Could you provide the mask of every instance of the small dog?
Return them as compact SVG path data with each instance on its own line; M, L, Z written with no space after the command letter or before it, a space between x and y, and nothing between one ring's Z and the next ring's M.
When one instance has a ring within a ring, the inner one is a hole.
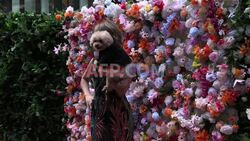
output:
M90 39L90 46L92 46L96 51L100 51L105 49L113 44L114 42L113 38L108 31L97 31L93 33Z
M100 64L109 64L107 65L113 64L117 64L121 66L125 66L130 63L131 63L131 59L123 49L122 47L117 47L117 45L115 42L115 40L109 32L105 30L106 31L97 31L93 33L90 39L90 46L92 46L93 47L95 51L97 51L99 55L97 59L98 60Z
M98 52L98 56L97 61L100 63L98 64L103 64L107 65L114 64L121 66L119 67L124 67L128 64L132 62L130 58L127 54L123 49L122 47L118 47L116 43L115 45L115 38L113 38L111 34L107 31L106 30L102 31L95 31L92 35L90 39L90 47L91 45L94 49L94 50ZM117 84L121 84L126 81L126 83L128 83L126 78L121 78L117 77L111 78L108 75L106 78L106 84L102 90L107 92L111 89L113 89L112 87L114 83ZM125 73L123 70L123 74Z

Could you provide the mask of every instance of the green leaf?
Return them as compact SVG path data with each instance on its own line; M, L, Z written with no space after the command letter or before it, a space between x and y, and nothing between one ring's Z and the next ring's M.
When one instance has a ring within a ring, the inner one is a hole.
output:
M56 35L62 30L62 23L56 23L55 19L49 15L43 14L26 13L16 13L4 14L0 13L0 85L0 132L4 141L17 141L58 140L64 140L65 128L61 128L63 124L61 121L64 115L63 108L63 98L51 94L51 89L58 89L63 91L66 86L65 79L67 75L67 70L65 64L67 57L66 55L56 56L52 53L53 47L62 42L67 42L64 38Z

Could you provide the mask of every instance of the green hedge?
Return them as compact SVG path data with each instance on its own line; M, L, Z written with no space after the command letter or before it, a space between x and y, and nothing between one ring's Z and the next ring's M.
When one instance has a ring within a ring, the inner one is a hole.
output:
M7 141L37 141L35 140L47 141L51 140L56 141L61 141L65 139L65 132L64 125L62 121L64 114L63 105L64 103L63 96L58 96L58 91L53 90L60 90L64 91L66 84L65 79L67 75L66 61L67 55L66 53L58 56L54 54L53 49L57 44L65 42L64 35L59 32L62 31L62 23L55 20L54 16L44 14L20 13L12 13L8 15L0 14L0 140Z

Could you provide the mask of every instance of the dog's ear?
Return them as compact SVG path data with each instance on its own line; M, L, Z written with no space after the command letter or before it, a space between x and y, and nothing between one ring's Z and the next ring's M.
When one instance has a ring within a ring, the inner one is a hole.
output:
M96 35L97 34L93 33L90 38L90 46L93 47L94 40Z
M102 31L102 35L101 35L103 42L103 43L106 47L111 46L114 42L114 40L111 34L107 31Z

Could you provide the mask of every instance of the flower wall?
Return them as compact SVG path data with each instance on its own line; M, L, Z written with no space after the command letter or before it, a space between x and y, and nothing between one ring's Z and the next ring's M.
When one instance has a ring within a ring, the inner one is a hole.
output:
M204 141L208 140L221 141L229 139L229 136L236 133L240 128L237 123L241 117L240 113L236 107L239 102L246 102L250 92L250 68L249 25L241 25L241 27L236 29L235 22L240 22L235 18L239 13L236 11L242 3L236 0L155 0L131 2L122 0L113 2L109 0L96 0L90 8L84 7L80 11L74 11L73 7L68 7L64 15L65 19L64 30L68 33L66 36L69 41L69 57L67 61L68 70L70 74L67 78L68 85L67 90L68 95L65 99L65 106L64 110L68 117L66 125L70 133L68 140L91 140L90 131L90 110L86 107L83 95L79 85L81 76L90 60L94 55L93 51L89 46L89 39L94 25L99 21L105 17L112 19L124 32L124 41L123 48L131 57L134 63L139 64L138 75L138 79L130 84L130 88L126 94L127 98L131 105L135 121L134 141L141 141L155 140ZM245 15L244 19L249 19L249 8L245 10ZM146 68L155 68L156 71L146 71ZM250 113L249 110L244 109L245 115Z

